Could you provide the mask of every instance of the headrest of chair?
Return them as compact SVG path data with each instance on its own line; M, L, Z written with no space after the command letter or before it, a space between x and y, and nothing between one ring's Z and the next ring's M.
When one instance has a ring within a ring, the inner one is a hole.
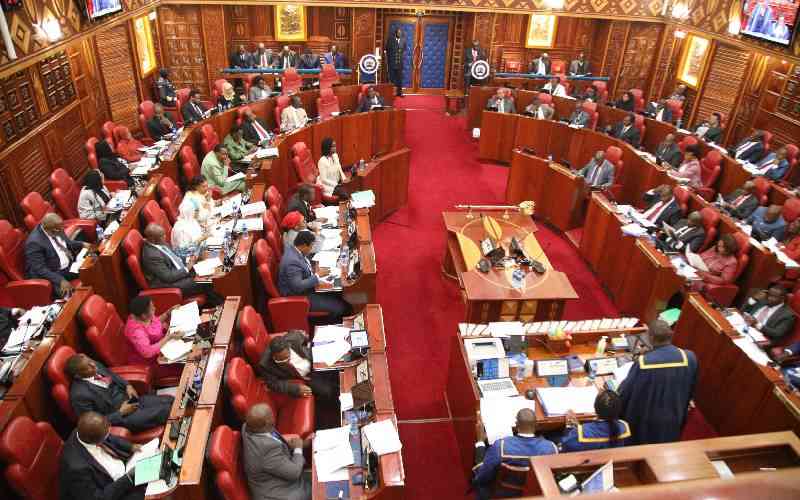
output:
M718 211L710 207L706 207L700 210L700 214L702 218L704 228L708 229L717 226L720 220L720 215Z
M703 158L703 163L708 167L718 166L721 162L722 158L721 153L715 149L710 149Z
M66 372L66 367L67 361L77 353L72 347L65 345L61 345L48 359L45 368L47 376L52 383L66 386L67 390L71 385L71 378Z
M57 466L63 443L49 423L45 422L35 422L27 416L20 416L15 418L8 424L0 437L0 457L5 463L18 464L26 469L32 468L39 459L45 459ZM52 444L53 448L46 449L46 457L41 456L42 448ZM48 478L28 478L46 481ZM58 473L57 469L45 472Z
M324 99L334 97L334 93L332 88L325 88L320 90L320 97Z
M612 162L616 162L620 160L622 156L622 151L619 147L615 146L609 146L606 150L605 155L606 159Z

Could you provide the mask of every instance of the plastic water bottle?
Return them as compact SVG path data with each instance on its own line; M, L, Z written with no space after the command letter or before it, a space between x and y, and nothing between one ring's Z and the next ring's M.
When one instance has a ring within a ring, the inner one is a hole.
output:
M359 160L358 170L361 172L364 172L366 168L365 160L363 158Z
M598 341L595 354L597 356L603 356L605 353L607 342L608 337L606 336L602 336L600 340Z
M512 274L512 286L516 289L521 290L524 286L526 274L524 270L517 268Z
M98 242L103 240L104 232L103 228L100 224L96 224L96 238Z

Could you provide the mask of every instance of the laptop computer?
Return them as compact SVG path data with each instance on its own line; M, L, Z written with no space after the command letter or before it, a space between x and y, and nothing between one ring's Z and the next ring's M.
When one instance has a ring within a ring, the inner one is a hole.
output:
M482 397L505 397L518 396L519 392L513 382L510 378L498 378L500 379L480 380L477 381Z

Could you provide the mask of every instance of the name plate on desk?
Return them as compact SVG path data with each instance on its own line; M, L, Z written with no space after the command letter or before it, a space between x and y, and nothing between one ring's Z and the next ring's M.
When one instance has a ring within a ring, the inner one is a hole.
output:
M561 375L568 375L569 372L568 367L568 363L566 359L558 359L554 360L540 360L536 362L536 370L537 376L542 377Z
M586 372L596 376L599 375L610 375L618 368L618 364L616 358L597 358L593 359L586 360Z

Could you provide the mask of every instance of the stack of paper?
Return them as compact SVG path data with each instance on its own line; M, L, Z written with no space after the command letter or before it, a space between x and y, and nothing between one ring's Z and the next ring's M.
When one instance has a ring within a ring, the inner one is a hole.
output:
M265 202L261 201L251 203L241 206L241 217L247 217L253 215L260 214L264 213L267 209Z
M535 402L516 395L516 397L481 399L480 404L481 418L490 444L494 443L497 439L512 435L512 428L516 422L516 415L521 409L528 408L535 411Z
M70 267L70 272L78 274L88 253L88 248L83 248L78 254L73 262Z
M641 237L647 234L646 229L637 223L631 223L621 227L623 234L635 237Z
M351 198L351 206L356 209L363 208L369 208L375 205L375 193L371 190L366 190L352 193Z
M315 433L312 446L314 451L313 458L317 479L321 482L329 482L349 479L347 467L354 464L353 450L350 444L350 425L337 428L319 430Z
M770 360L766 353L749 337L742 337L732 340L751 360L762 366L767 366Z
M516 321L510 321L506 322L490 322L488 326L492 337L505 338L515 335L524 335L523 325L522 322Z
M114 197L110 199L107 204L106 208L111 211L116 211L121 209L127 204L131 197L131 190L119 190L114 193Z
M207 259L197 262L193 267L196 275L202 277L211 275L215 272L216 268L222 265L222 263L219 257L215 257Z
M326 239L339 239L341 242L342 231L339 229L324 228L320 230L320 235Z
M786 268L796 268L800 267L798 263L785 254L781 248L780 244L774 237L762 243L773 252L779 260L784 264Z
M174 362L183 358L191 352L194 342L175 339L169 341L162 346L160 350L161 354L170 362Z
M279 158L279 151L277 147L266 147L264 148L260 148L255 154L256 157L260 159L267 158Z
M336 205L332 205L315 208L313 209L315 214L316 218L324 218L331 222L337 222L339 215L339 207Z
M340 252L336 251L322 251L315 254L312 260L318 262L319 267L324 268L331 268L336 267L339 258Z
M553 416L564 415L570 410L576 413L594 413L594 404L597 394L597 388L593 385L583 387L544 387L535 389L545 412L548 416Z
M260 217L254 217L252 218L239 219L236 224L234 231L238 232L261 231L263 230L263 219Z
M351 344L345 340L336 340L317 344L316 342L312 347L312 358L315 363L322 363L328 366L332 366L351 350Z
M246 178L245 174L243 172L239 172L226 178L225 182L228 183L236 182L240 180L245 180Z
M380 456L385 454L399 452L402 447L397 430L392 420L389 419L369 424L363 427L364 434L369 442L373 451Z
M337 325L325 325L323 326L319 326L315 328L313 343L316 344L321 344L338 341L346 341L350 333L350 328Z
M169 332L181 332L186 336L192 335L196 332L197 328L200 323L200 313L198 304L196 300L175 309L171 311Z

